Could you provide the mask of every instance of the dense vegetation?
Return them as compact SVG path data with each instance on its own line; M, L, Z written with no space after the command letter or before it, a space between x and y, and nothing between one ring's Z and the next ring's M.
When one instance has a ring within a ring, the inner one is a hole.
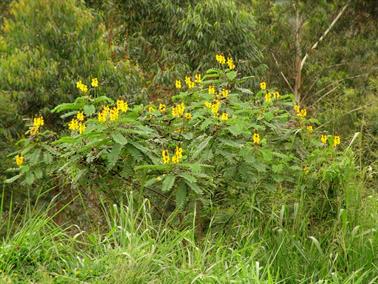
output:
M0 2L0 152L4 158L0 168L2 191L0 207L0 280L5 283L332 283L374 283L378 281L378 233L377 150L378 116L377 37L378 9L374 1L248 1L244 0L180 1L115 0L97 1L12 0Z

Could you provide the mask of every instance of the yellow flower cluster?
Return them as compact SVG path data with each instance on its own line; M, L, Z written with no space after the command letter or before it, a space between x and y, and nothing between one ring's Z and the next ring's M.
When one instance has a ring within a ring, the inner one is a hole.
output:
M215 117L218 116L218 112L221 104L219 100L216 100L212 103L211 107L211 111Z
M270 103L272 99L272 98L276 100L278 100L280 97L280 95L278 91L275 92L274 91L272 95L270 92L267 92L265 95L265 102Z
M197 73L194 77L194 82L190 76L185 76L185 83L189 90L195 87L196 83L198 84L202 82L201 75L202 74ZM176 79L175 81L175 85L176 89L181 89L182 87L182 82L180 80Z
M97 88L99 85L98 79L97 78L93 78L91 81L91 85L93 88Z
M333 143L334 148L335 147L341 143L341 139L340 136L336 135L335 137L334 135Z
M225 112L221 114L220 119L222 121L227 121L229 117L228 114L229 113L225 113Z
M265 101L266 103L270 103L271 101L271 95L268 91L265 95Z
M231 70L235 69L235 65L232 58L230 57L228 57L227 60L227 64L230 70Z
M174 164L178 164L182 159L183 155L182 157L183 150L181 147L177 146L176 146L175 152L171 160L169 153L170 152L166 149L163 149L162 152L162 160L163 164L168 164L171 162Z
M165 113L166 111L166 105L161 103L159 105L159 110L161 113Z
M233 59L230 57L227 58L227 62L225 56L222 54L216 54L216 60L219 64L223 65L227 64L229 69L231 70L235 69L235 65Z
M192 114L187 112L184 114L185 119L190 120L192 119Z
M212 85L211 84L208 88L208 93L211 95L215 95L215 93L216 91L214 86Z
M24 164L24 157L21 155L16 155L15 160L17 166L20 167Z
M216 118L218 115L218 113L221 103L219 100L215 100L211 103L207 101L204 103L205 107L209 109L213 114Z
M163 150L162 151L162 160L163 164L168 164L170 161L169 151L165 149Z
M339 135L335 135L334 137L333 135L333 147L335 147L335 148L341 143L341 139ZM326 145L328 141L328 136L326 134L322 134L320 138L322 144Z
M252 137L252 140L254 144L259 145L260 143L260 135L256 132L255 132Z
M84 112L78 112L76 116L78 121L80 121L80 122L84 121L85 117L83 113Z
M81 134L85 131L86 127L84 123L85 116L84 116L83 112L79 112L76 114L76 118L72 119L69 123L68 126L69 130L74 131L79 131L80 135Z
M177 89L181 89L182 88L182 84L180 80L176 80L175 83L176 90Z
M38 116L33 119L33 124L30 128L30 135L33 136L37 135L40 129L44 124L44 120L42 116Z
M177 164L182 160L182 156L183 150L181 147L176 146L175 153L172 158L172 162L173 164Z
M190 89L195 87L195 83L196 82L192 81L191 77L187 76L185 78L185 82L188 88Z
M262 81L264 82L260 82L260 89L262 90L266 90L266 82Z
M128 103L125 101L121 99L120 99L116 101L116 106L111 108L109 106L105 106L102 111L98 113L98 121L101 123L103 123L107 121L108 118L110 121L114 121L118 120L120 111L121 112L127 112L128 110Z
M178 104L174 107L172 107L172 116L176 117L180 117L184 114L185 106L183 102L179 104Z
M221 95L223 98L227 98L229 95L229 90L227 89L222 89L221 94Z
M297 105L294 105L294 110L295 112L298 117L305 118L307 115L307 110L305 108L301 109L299 105L295 104Z
M327 144L328 136L324 134L322 134L320 139L322 143L323 144Z
M309 134L310 132L310 135L313 131L313 126L312 125L308 125L306 128Z
M225 55L220 54L216 54L216 61L221 64L223 65L226 64L226 60L224 56Z
M88 91L88 86L84 84L80 79L76 84L77 89L78 89L83 93L87 93Z
M117 110L121 112L127 112L128 110L128 103L125 101L121 99L118 99L116 103L117 107Z

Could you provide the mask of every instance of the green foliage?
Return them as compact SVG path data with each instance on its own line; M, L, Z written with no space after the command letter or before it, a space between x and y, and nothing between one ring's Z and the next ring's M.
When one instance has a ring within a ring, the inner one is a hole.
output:
M5 180L0 208L0 282L65 283L81 282L92 283L371 283L377 282L378 204L376 190L377 123L376 12L374 1L349 1L345 12L328 34L309 54L302 71L300 105L295 104L293 94L285 91L291 89L297 76L298 57L304 57L346 2L342 1L204 1L132 0L80 1L26 0L0 2L0 155L6 158L0 167L1 182ZM31 117L24 122L29 129L20 138L21 116ZM150 101L145 102L141 85L148 88ZM270 68L266 73L260 62L263 55ZM268 87L257 83L263 73ZM45 203L57 199L53 206Z
M99 2L95 7L101 7L108 31L108 40L114 44L113 49L119 58L127 57L137 62L145 71L150 79L147 83L153 92L165 93L173 88L172 83L176 77L182 77L193 70L207 70L212 64L212 56L215 52L224 51L226 56L232 54L239 62L238 69L249 74L255 74L261 71L261 52L256 46L256 41L254 33L256 23L253 16L233 1L178 1L158 0L152 6L150 1L143 0L121 1L116 1ZM86 1L92 4L97 1Z
M74 99L75 84L79 79L90 80L90 76L100 77L112 87L100 87L98 93L121 94L132 94L137 92L140 78L139 71L127 61L121 61L116 64L112 64L110 49L103 40L104 28L95 16L81 4L74 0L64 1L36 0L28 1L20 0L12 3L10 10L10 15L3 24L3 36L0 47L0 80L1 90L10 93L17 103L20 114L32 116L38 113L46 113L48 109L57 104Z
M279 215L274 212L263 216L250 208L248 214L238 215L225 229L226 234L214 233L214 227L210 228L206 236L199 242L194 237L195 226L191 225L179 231L171 228L169 221L165 226L159 227L154 224L149 202L145 200L138 205L135 201L132 193L127 196L127 205L104 205L103 216L106 221L101 233L97 230L88 233L75 226L64 230L53 222L44 211L36 213L34 207L28 209L33 213L24 215L25 217L0 244L1 266L0 278L2 282L70 283L75 282L98 283L146 283L150 282L165 283L213 283L228 283L233 281L243 283L275 283L290 282L313 283L324 281L330 283L373 283L377 280L376 269L376 250L378 243L378 235L372 224L351 227L349 217L346 211L340 211L339 217L329 224L323 239L318 231L310 236L307 230L307 216L301 202L296 206L301 209L296 210L283 206ZM367 221L376 220L360 211L361 220ZM370 206L378 206L377 200L370 198ZM10 224L15 224L12 218Z
M189 212L198 200L205 205L202 215L210 217L213 205L222 207L237 206L238 202L232 204L235 198L255 194L263 198L279 190L292 190L308 171L314 172L313 186L308 182L309 190L319 191L319 185L324 186L325 197L333 202L341 198L339 192L346 181L341 173L347 165L335 163L344 156L339 150L334 136L330 135L324 146L320 141L320 132L309 130L318 120L306 117L306 110L295 105L292 94L280 95L275 88L263 88L255 93L244 86L250 77L238 78L238 72L221 65L218 69L209 69L200 81L197 73L194 77L197 81L192 88L193 78L185 77L186 87L180 89L172 98L171 107L164 104L146 106L136 104L130 107L122 98L115 101L105 96L97 96L97 88L92 88L73 102L61 104L53 109L68 123L69 133L65 131L57 135L42 127L38 133L20 141L22 148L19 154L25 158L25 163L15 170L18 174L6 181L10 183L20 178L22 182L30 185L44 176L55 177L63 184L101 189L111 198L116 198L118 189L140 188L142 194L150 197L153 202L171 204L181 211ZM171 211L172 205L167 208L157 205L161 211ZM322 193L317 192L314 196L321 197ZM334 194L328 194L330 186ZM338 210L340 204L333 209Z
M250 11L255 15L259 37L258 40L262 47L270 47L262 49L265 62L270 68L266 75L266 80L282 89L294 88L294 82L297 75L296 64L296 54L301 61L307 52L309 56L303 67L300 92L303 103L318 114L319 118L325 123L324 127L332 131L336 130L342 135L351 137L356 132L361 132L361 143L358 150L361 167L374 168L371 172L376 173L376 134L370 127L372 121L376 121L375 117L370 115L376 110L376 90L377 70L375 66L377 61L377 5L372 1L297 1L294 6L292 1L253 1ZM343 7L348 2L347 8L326 36L313 49L312 47L329 27ZM297 11L300 24L298 38L296 32L296 19ZM282 72L288 82L282 76L277 76L278 72ZM377 181L377 175L373 174L373 178ZM373 187L378 186L375 180Z

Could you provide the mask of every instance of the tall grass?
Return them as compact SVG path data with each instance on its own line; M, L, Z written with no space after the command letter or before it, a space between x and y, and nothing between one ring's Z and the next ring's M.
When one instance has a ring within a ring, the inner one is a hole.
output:
M377 283L377 259L378 237L376 224L367 222L351 227L347 210L340 210L337 219L327 228L315 235L313 231L308 230L308 217L302 203L290 208L283 205L278 212L272 211L269 216L257 216L256 210L251 210L250 216L233 220L222 230L211 225L201 242L195 238L195 215L192 225L180 230L173 229L166 223L160 225L153 221L148 200L136 204L131 194L124 205L103 205L103 215L106 222L106 228L102 230L83 231L76 227L63 228L55 224L48 211L30 208L17 223L11 221L17 216L8 217L7 231L14 233L4 235L0 248L0 281L6 283L196 283ZM378 204L373 198L369 198L372 207ZM365 212L372 212L371 207Z

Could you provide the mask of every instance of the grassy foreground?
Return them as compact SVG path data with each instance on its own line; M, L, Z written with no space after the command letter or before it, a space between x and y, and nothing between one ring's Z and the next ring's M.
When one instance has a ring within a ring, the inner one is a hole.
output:
M338 219L316 238L298 227L294 230L285 224L285 214L277 215L273 214L263 222L260 218L255 218L256 211L251 210L251 216L230 225L223 231L210 225L210 229L201 241L196 240L193 217L193 226L179 231L171 228L168 223L157 225L151 218L150 207L147 201L137 207L130 197L126 206L105 207L103 212L106 222L105 231L89 232L83 231L77 226L57 226L49 212L28 208L22 216L7 216L3 211L2 218L2 231L6 232L0 247L0 283L7 283L377 283L377 262L378 234L376 228L367 229L360 226L349 228L346 214L341 211ZM13 221L22 218L17 224Z

